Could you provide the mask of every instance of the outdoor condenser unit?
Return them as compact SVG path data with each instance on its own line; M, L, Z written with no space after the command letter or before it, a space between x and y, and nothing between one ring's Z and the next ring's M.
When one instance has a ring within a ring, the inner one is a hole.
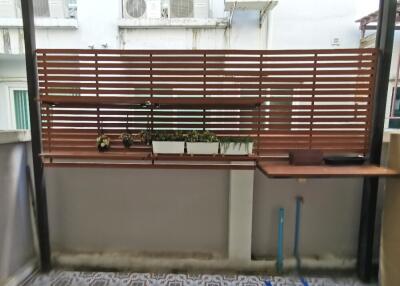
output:
M131 19L142 18L209 18L209 0L123 0L123 18Z

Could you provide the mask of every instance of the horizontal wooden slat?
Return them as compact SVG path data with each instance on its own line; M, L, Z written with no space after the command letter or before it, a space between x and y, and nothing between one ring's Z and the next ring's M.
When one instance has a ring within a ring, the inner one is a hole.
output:
M37 54L109 54L122 55L131 54L140 54L147 55L151 54L176 55L210 54L225 55L229 54L240 55L278 55L285 54L289 55L308 54L357 54L355 55L364 54L376 54L376 49L372 48L366 48L364 49L320 49L298 50L237 50L233 49L227 50L204 50L200 49L196 50L159 50L155 49L151 50L130 50L108 49L37 49Z
M106 76L96 75L86 76L52 75L48 75L47 73L43 75L39 75L39 81L83 81L106 82L150 82L150 80L153 82L204 82L204 75L200 76L193 76L191 77L187 76L178 78L169 76L158 76L142 75L138 76L137 74L132 76ZM350 76L337 76L333 77L316 75L316 76L300 74L296 76L279 76L270 77L268 76L261 76L261 81L264 83L285 82L283 83L294 82L361 82L368 82L372 79L368 75ZM260 75L250 77L238 76L226 76L222 77L206 75L206 82L255 82L260 83Z
M332 56L319 56L321 55L313 56L267 56L263 55L245 56L221 56L209 55L208 53L200 54L193 56L161 56L153 53L150 58L149 54L142 55L140 56L107 56L97 55L93 56L81 55L38 55L37 57L38 61L44 61L48 62L55 61L74 61L72 62L81 61L100 61L135 62L191 62L202 61L211 62L215 61L222 62L233 62L231 61L246 62L252 61L261 62L284 62L325 61L354 61L358 62L363 61L375 61L375 57L371 55L357 55L347 56L349 55L340 56L336 55Z
M42 49L37 51L43 144L47 160L60 159L73 160L78 158L90 160L96 159L149 160L149 166L153 166L155 158L140 157L151 152L151 146L136 144L129 149L124 148L119 138L120 134L127 131L137 133L143 129L182 130L210 130L220 136L251 136L255 141L255 157L284 156L292 149L320 149L327 153L353 152L365 155L368 151L377 56L376 49L298 50L99 50ZM95 139L101 131L105 133L112 139L112 149L104 154L96 152ZM224 161L228 159L219 156L207 158L213 161ZM179 160L180 156L167 158L172 161ZM195 158L188 158L184 159L195 164ZM98 164L84 162L89 166ZM65 162L52 163L47 164L64 164ZM79 152L89 152L86 156Z

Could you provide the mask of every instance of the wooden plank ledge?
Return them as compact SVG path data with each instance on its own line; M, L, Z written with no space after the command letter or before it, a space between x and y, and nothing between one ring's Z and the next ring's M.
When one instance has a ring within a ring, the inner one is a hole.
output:
M164 169L227 169L250 170L254 170L256 166L255 162L257 158L255 155L249 156L195 155L155 155L150 152L135 152L131 151L117 152L113 151L101 153L96 151L86 152L73 151L71 152L52 152L40 154L45 167L64 167L79 168L83 167L126 168L140 168L147 169L151 168Z
M202 164L194 163L174 163L154 164L150 162L148 163L129 163L91 162L82 162L78 161L76 162L44 162L44 167L55 167L78 168L85 168L83 167L92 168L126 168L149 169L211 169L246 170L254 170L256 166L253 164L246 164L212 163L206 163Z
M399 176L400 172L395 170L384 167L373 165L363 165L341 166L317 165L319 166L301 166L291 165L287 162L277 162L259 161L257 164L257 168L261 170L266 176L274 178L307 178L330 177L363 177L378 176L382 177L393 176Z
M160 154L156 155L149 152L125 151L116 152L116 151L105 152L89 151L65 151L63 152L44 152L39 155L44 159L94 159L106 161L113 160L144 160L167 161L196 161L225 162L252 161L256 161L258 157L255 155L209 155L171 154Z

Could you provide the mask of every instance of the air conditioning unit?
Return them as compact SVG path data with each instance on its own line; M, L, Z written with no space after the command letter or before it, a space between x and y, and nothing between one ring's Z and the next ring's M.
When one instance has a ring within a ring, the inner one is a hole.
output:
M170 17L173 18L192 18L193 16L193 0L170 0Z
M209 16L209 0L194 0L193 3L193 17L196 18L208 18Z
M147 4L145 0L123 0L123 18L140 18L144 16L146 12L147 8Z
M14 18L18 17L17 12L17 2L20 2L16 0L0 0L0 18Z

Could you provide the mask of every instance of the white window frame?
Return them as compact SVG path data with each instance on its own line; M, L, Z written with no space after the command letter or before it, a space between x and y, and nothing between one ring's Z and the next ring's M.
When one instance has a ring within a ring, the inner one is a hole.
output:
M14 91L21 91L19 90L27 91L27 85L26 83L24 84L10 84L8 88L8 105L9 111L8 116L9 114L8 122L9 120L9 126L11 130L17 130L16 123L15 105L14 96Z

